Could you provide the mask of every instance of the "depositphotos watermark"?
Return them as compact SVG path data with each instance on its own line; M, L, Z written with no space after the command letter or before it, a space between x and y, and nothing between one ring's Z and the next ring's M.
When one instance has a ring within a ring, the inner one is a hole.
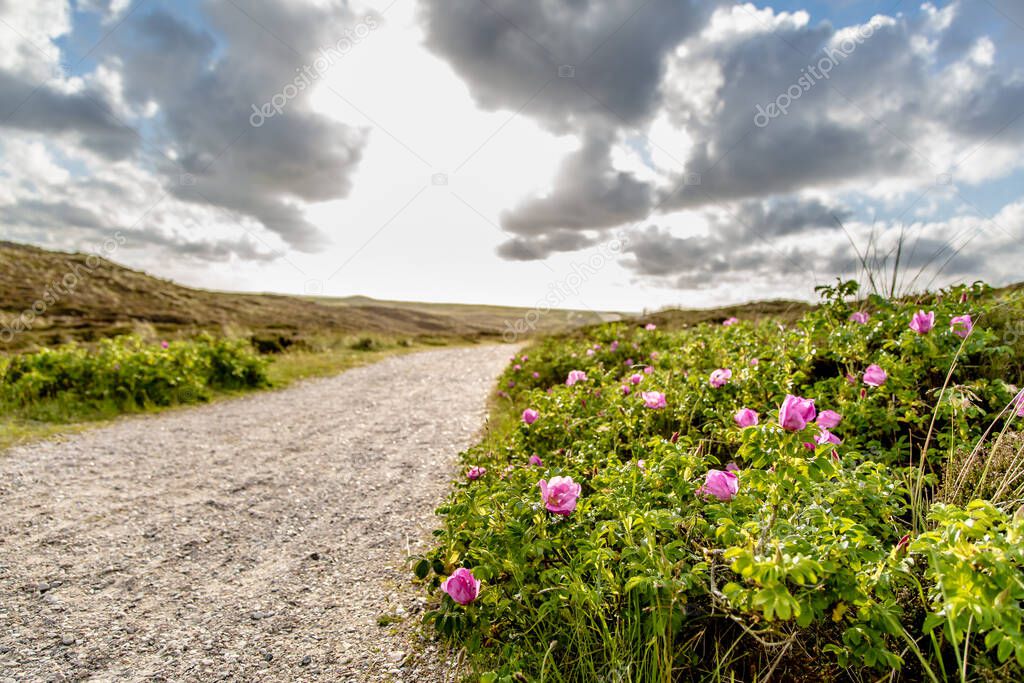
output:
M46 286L37 300L14 319L3 321L3 325L0 329L0 343L10 343L19 334L31 329L36 319L45 314L47 310L66 297L72 295L81 282L98 269L102 264L101 259L107 258L125 244L127 238L119 231L103 242L97 253L89 254L86 258L84 264L76 262L69 264L64 275L52 281Z
M547 294L524 315L514 321L506 320L502 339L508 343L513 343L523 336L535 331L541 318L554 308L564 303L570 298L578 295L583 285L613 260L621 254L628 240L624 233L620 232L612 239L599 245L594 253L583 263L573 263L571 271L566 277L549 285Z
M341 59L379 27L380 23L375 15L367 14L355 27L343 29L343 37L332 46L320 48L318 56L309 64L296 68L297 76L266 102L260 106L253 104L249 122L254 127L259 128L269 119L281 114L289 102L315 83Z
M821 81L830 79L831 71L854 52L856 48L872 37L879 26L877 19L872 19L869 23L858 27L852 36L843 38L837 47L827 47L824 51L824 55L815 63L801 69L799 78L771 102L764 106L757 104L754 119L755 126L765 128L773 119L787 115L794 101L799 99Z

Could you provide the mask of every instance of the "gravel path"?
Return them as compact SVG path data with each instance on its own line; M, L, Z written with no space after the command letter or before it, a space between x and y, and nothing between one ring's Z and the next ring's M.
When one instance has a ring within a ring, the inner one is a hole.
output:
M127 420L65 440L20 447L0 455L0 681L75 680L440 681L449 676L450 658L428 643L410 648L412 626L380 625L394 615L415 623L422 601L408 583L406 559L436 523L432 510L444 498L457 453L469 445L484 421L486 397L511 348L490 346L441 350L396 357L331 378L198 408Z

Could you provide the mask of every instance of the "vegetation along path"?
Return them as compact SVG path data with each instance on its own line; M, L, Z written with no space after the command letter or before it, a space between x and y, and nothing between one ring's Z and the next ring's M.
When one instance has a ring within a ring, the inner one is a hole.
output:
M198 408L127 420L68 439L16 448L0 456L0 680L442 680L444 671L430 671L430 657L410 652L402 630L389 625L391 615L416 621L417 599L408 586L405 558L435 523L433 513L451 479L457 452L469 446L483 422L487 395L511 347L487 346L433 351L393 358L331 378Z

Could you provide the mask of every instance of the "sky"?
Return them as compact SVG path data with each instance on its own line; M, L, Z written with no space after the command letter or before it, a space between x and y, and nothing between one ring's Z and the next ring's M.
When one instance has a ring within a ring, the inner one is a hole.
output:
M1024 5L1017 0L784 0L741 3L709 0L76 0L0 0L0 239L89 252L193 286L217 289L627 311L715 305L770 298L812 299L815 286L858 274L858 253L892 254L902 239L902 287L908 290L981 279L998 285L1024 279Z

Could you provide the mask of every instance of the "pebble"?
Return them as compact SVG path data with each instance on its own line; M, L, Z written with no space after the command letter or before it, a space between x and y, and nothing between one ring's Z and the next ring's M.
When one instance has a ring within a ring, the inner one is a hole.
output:
M65 646L69 646L74 645L76 641L75 637L69 634L64 634L61 638L61 643Z
M308 666L312 661L312 659L310 655L306 655L301 659L300 664L300 666Z

